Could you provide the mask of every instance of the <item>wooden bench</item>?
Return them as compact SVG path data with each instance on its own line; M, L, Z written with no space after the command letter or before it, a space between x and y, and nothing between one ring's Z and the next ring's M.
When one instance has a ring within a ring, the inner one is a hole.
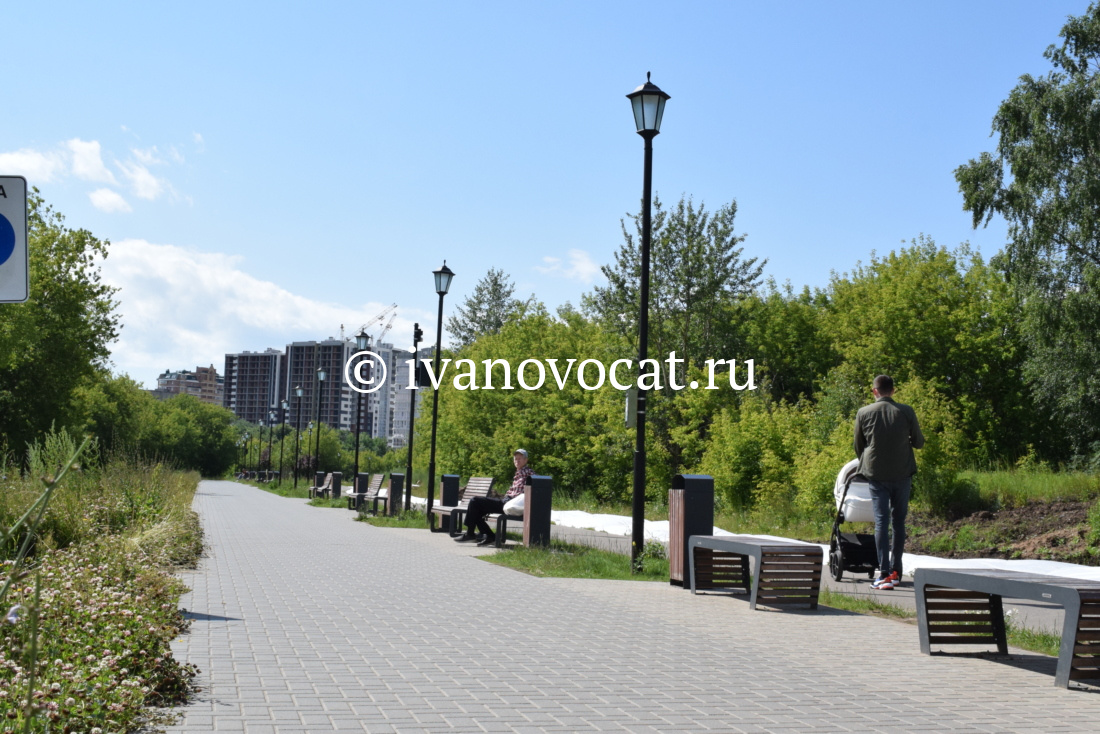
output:
M1100 582L998 569L922 569L917 570L914 577L921 653L931 654L931 645L974 644L995 645L999 654L1007 654L1007 641L1002 598L1025 599L1062 605L1065 613L1055 679L1056 687L1068 687L1071 680L1100 679Z
M700 589L739 587L750 594L750 609L754 610L759 602L772 606L808 603L810 609L816 609L820 590L824 552L821 546L793 541L784 542L773 539L742 535L722 536L692 535L689 539L689 556L691 588L693 595ZM749 558L755 559L756 575L750 576Z
M348 509L363 512L366 503L372 502L372 514L377 514L379 502L383 503L383 513L388 505L388 496L379 496L385 478L385 474L371 474L365 490L361 492L354 492L347 495Z
M486 497L491 493L493 481L492 477L471 477L465 487L460 488L458 504L453 506L441 505L433 506L432 511L433 518L438 515L441 519L445 517L450 517L450 537L455 537L463 532L461 528L463 518L470 501L475 497Z
M313 486L309 487L309 498L311 499L323 496L332 489L333 476L331 472L325 476L324 482L319 486Z

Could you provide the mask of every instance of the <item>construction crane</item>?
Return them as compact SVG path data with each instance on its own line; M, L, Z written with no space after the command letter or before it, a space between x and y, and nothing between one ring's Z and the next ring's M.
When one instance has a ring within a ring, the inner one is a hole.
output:
M396 313L393 313L385 326L376 338L374 342L379 345L382 341L384 336L391 328L396 318Z
M396 303L393 303L376 316L371 319L366 323L362 325L360 331L365 331L377 324L381 324L385 320L387 316L391 316L389 322L384 328L381 334L377 337L376 342L380 341L382 337L389 329L393 322L396 315L395 311L398 307Z

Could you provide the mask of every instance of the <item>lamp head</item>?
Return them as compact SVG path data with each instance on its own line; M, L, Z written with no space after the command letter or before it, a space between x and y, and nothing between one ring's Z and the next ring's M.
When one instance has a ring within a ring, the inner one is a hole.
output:
M439 270L433 271L435 282L436 292L442 296L448 293L450 285L455 273L449 269L445 260L443 265Z
M650 73L647 71L647 81L626 96L631 100L638 134L651 137L659 134L665 103L671 97L649 81Z

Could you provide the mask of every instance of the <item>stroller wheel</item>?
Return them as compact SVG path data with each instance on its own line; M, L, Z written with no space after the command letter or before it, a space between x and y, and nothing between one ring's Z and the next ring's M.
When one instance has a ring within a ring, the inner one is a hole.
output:
M831 577L838 582L842 580L844 568L842 551L838 548L830 552L829 557L829 568Z

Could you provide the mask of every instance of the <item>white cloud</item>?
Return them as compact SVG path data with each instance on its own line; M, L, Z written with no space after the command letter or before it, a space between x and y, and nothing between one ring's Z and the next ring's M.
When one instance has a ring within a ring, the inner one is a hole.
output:
M585 284L590 284L600 273L600 266L585 251L578 249L570 249L567 254L569 262L567 266L561 258L549 257L543 257L544 266L533 266L536 271L545 275L555 276L578 281Z
M159 164L163 162L159 157L157 147L155 146L147 149L131 149L133 157L145 166Z
M225 354L271 347L282 350L289 342L339 337L341 324L349 338L389 304L367 303L355 307L315 301L294 294L273 283L259 279L241 269L242 258L218 253L202 253L176 246L131 239L113 242L102 266L104 281L121 289L117 295L124 328L111 353L116 368L150 387L163 369L184 369L211 364L223 370ZM409 349L414 320L434 326L434 314L404 309L384 341ZM377 334L378 328L368 326L368 333Z
M22 175L28 179L28 184L32 186L41 183L52 181L65 175L67 167L64 155L54 152L42 152L30 149L22 149L12 152L0 153L0 169L7 175Z
M112 189L102 188L89 193L89 197L93 206L101 211L109 213L120 212L131 212L132 208L126 200L118 193Z
M149 200L155 200L163 194L166 188L166 182L152 174L146 166L140 162L133 161L119 162L115 163L129 182L132 193L138 197Z
M96 141L85 141L78 138L70 139L66 144L72 156L72 174L78 178L89 181L116 184L116 179L103 163L100 143Z

